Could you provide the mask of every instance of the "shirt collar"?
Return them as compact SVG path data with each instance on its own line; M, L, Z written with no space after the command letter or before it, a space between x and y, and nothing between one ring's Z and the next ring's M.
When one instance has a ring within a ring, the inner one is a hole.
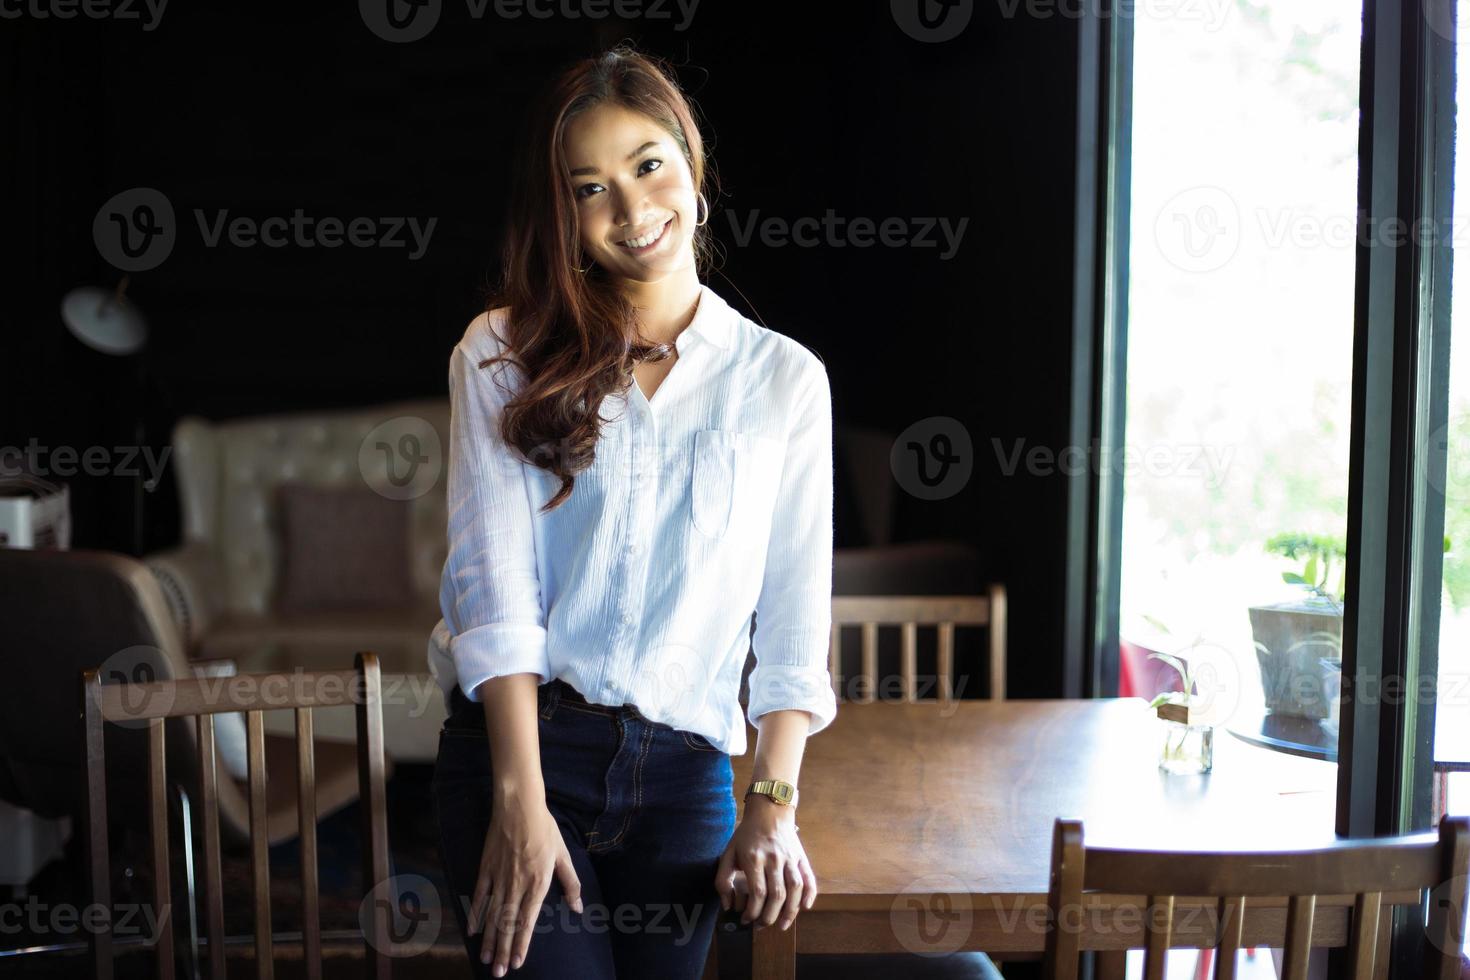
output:
M726 302L707 285L701 284L699 302L694 316L690 323L676 339L676 347L682 349L686 334L706 340L723 349L731 347L735 312Z

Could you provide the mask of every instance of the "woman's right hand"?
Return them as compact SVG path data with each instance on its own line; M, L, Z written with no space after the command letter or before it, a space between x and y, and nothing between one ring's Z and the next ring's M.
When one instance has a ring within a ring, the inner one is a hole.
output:
M487 965L494 960L493 976L504 976L508 968L519 968L525 959L533 929L554 874L561 880L571 910L582 913L580 884L562 834L544 799L502 797L497 793L483 849L469 920L470 935L484 932L480 960Z

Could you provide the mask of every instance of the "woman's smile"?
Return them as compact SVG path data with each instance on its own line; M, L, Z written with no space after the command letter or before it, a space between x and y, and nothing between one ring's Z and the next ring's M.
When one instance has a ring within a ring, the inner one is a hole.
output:
M617 242L620 248L633 255L646 255L658 248L667 237L673 220L671 216L658 228L639 236Z

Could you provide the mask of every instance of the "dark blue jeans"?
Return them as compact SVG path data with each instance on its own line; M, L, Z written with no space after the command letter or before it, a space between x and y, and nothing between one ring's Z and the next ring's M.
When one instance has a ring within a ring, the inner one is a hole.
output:
M559 878L553 877L521 968L508 970L506 977L604 980L700 978L720 907L714 880L718 862L736 827L731 758L698 735L645 719L632 705L613 707L588 703L574 688L557 678L538 688L537 702L541 764L548 807L559 825L582 888L583 913L570 910ZM491 760L482 707L455 689L440 740L434 780L442 857L454 907L476 977L491 977L491 967L478 961L483 935L468 936L467 912L474 890L493 800Z

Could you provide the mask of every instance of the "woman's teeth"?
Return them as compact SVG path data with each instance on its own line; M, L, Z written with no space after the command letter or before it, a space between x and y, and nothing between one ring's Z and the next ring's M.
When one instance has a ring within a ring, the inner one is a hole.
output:
M641 237L624 241L620 243L622 246L633 249L639 249L647 247L658 241L662 236L669 223L666 221L660 228Z

